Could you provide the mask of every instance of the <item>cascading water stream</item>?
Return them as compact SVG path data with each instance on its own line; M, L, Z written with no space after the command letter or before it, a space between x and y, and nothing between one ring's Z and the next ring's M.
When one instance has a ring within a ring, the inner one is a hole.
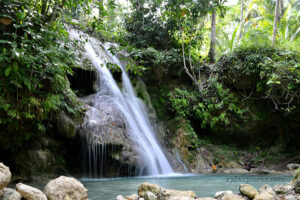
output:
M106 47L103 47L106 53L111 60L121 68L122 72L122 78L123 90L121 91L108 68L104 59L97 55L97 49L91 41L96 39L90 38L82 32L72 29L70 31L70 37L74 39L81 40L80 35L83 35L90 40L84 44L84 48L88 57L92 62L98 71L100 79L99 87L100 89L94 100L94 104L97 105L99 97L107 96L111 97L120 110L124 115L126 119L126 129L135 145L135 148L143 158L146 171L148 175L162 175L174 173L172 168L155 136L155 132L152 127L146 111L145 106L141 100L137 98L129 78L119 59L108 51ZM93 164L97 166L97 162ZM95 151L101 151L99 149Z

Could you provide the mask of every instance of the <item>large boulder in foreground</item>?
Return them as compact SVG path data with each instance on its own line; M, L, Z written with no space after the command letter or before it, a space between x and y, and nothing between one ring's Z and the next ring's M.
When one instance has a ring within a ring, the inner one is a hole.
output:
M63 200L67 199L74 200L87 200L88 198L87 190L83 185L82 183L77 180L73 178L62 176L60 176L60 177L50 181L44 188L44 192L48 198L48 200Z
M242 194L246 196L250 199L253 199L258 193L258 191L252 186L248 184L241 184L239 189Z
M8 185L11 180L11 173L8 167L6 166L2 163L0 163L0 190L4 188Z
M7 188L3 188L5 189L0 190L0 200L21 200L22 197L20 193L13 189Z
M21 195L23 197L27 200L47 200L47 198L45 194L39 190L30 186L20 183L19 182L16 186L16 189Z
M142 183L138 188L138 193L139 197L143 197L145 196L147 192L152 192L153 194L157 194L159 193L161 189L158 185L145 182L146 183Z
M185 200L196 199L197 197L194 191L187 191L171 190L162 188L155 184L148 183L144 182L146 183L142 183L138 188L138 193L139 197L143 197L142 198L146 199L150 196L147 194L151 193L159 199L162 200Z

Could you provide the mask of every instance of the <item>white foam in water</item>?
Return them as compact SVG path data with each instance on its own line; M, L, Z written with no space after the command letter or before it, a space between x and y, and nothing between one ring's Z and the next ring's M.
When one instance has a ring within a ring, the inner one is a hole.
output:
M111 96L116 104L127 119L126 128L131 138L134 142L140 154L145 159L147 174L151 176L174 174L174 172L161 147L155 137L155 132L151 126L145 107L142 101L136 97L134 90L126 71L117 57L113 55L104 47L106 52L110 58L112 60L121 68L122 74L123 90L121 91L108 68L107 69L106 63L101 57L97 55L97 47L90 41L95 39L89 37L82 32L72 29L69 32L71 38L81 40L80 35L83 35L90 40L84 44L84 48L89 58L98 70L100 79L100 85L99 95L96 95L95 99L95 103L97 103L97 97L103 95L107 95Z

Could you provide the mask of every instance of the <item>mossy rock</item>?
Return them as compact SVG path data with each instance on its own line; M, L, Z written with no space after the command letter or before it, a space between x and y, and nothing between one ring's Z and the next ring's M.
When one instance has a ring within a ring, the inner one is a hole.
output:
M294 185L296 193L300 193L300 168L296 170L293 178L292 183Z

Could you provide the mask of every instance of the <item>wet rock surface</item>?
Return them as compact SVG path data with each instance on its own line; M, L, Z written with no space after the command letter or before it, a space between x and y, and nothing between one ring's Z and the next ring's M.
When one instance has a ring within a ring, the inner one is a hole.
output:
M138 188L138 195L130 195L135 197L135 200L197 200L257 200L300 200L300 192L296 189L297 185L296 185L300 171L296 171L293 179L291 183L284 185L279 185L272 187L266 184L262 186L257 190L252 186L248 184L241 184L239 188L239 193L236 194L231 191L220 191L215 193L214 198L210 197L197 197L194 191L184 191L174 190L162 188L155 184L145 182L141 184ZM125 200L119 195L116 200Z

